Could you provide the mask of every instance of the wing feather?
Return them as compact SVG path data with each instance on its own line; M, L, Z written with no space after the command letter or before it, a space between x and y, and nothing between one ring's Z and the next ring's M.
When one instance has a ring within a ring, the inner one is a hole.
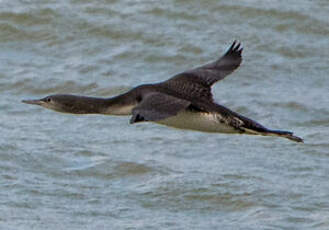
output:
M210 87L216 82L223 79L228 75L238 68L242 61L242 57L241 56L243 48L242 49L241 44L234 41L233 43L227 51L222 57L215 61L205 65L196 68L191 70L186 71L177 75L167 81L185 81L183 82L189 81L203 85L205 87Z
M191 104L189 101L172 96L162 93L155 92L153 93L149 93L145 95L141 102L132 110L132 117L129 123L133 123L143 121L155 121L165 119L165 118L177 115L177 113L187 108Z

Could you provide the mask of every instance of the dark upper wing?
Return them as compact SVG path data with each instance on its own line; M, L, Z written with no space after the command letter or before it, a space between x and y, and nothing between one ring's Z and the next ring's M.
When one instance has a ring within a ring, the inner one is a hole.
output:
M180 99L163 93L159 93L150 93L146 95L142 100L132 111L132 117L129 123L133 123L141 121L155 121L164 119L171 116L175 116L179 112L187 108L191 104L188 100Z
M185 81L183 82L189 81L200 84L204 86L209 87L216 82L224 78L231 73L237 68L238 68L242 60L241 54L243 49L240 45L241 44L234 41L230 48L228 50L222 57L215 61L205 65L196 68L191 70L186 71L177 75L167 81Z

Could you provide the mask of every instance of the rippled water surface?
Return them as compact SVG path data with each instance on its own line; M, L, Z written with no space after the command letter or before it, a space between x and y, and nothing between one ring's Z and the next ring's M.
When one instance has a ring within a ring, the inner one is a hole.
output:
M138 1L30 0L0 0L0 189L0 229L242 229L329 229L329 20L329 1L323 0L259 1L255 0L239 1ZM165 80L176 73L212 60L222 54L236 38L244 45L244 60L239 70L212 88L216 101L271 128L293 131L306 140L303 145L281 138L234 135L214 134L177 130L149 123L129 125L129 118L91 115L83 116L66 115L21 103L22 99L39 98L49 94L66 93L108 97L121 93L139 84Z

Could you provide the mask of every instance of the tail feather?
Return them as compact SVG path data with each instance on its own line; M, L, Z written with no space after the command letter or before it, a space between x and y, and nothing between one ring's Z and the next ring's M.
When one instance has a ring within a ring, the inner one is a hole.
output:
M293 132L286 131L276 130L267 130L268 133L273 134L279 136L281 136L296 142L300 142L303 143L303 139L297 136L295 136L294 137Z
M278 130L272 130L268 129L260 130L254 130L246 128L243 129L247 132L246 133L255 135L272 136L277 136L286 138L293 141L302 143L304 142L302 138L293 135L293 132Z
M238 127L242 132L244 131L245 133L253 135L273 136L276 136L283 137L296 142L300 142L303 143L303 139L299 137L293 135L293 132L278 130L274 130L268 129L260 124L248 118L243 116L236 113L234 115L240 120L243 122L243 125Z

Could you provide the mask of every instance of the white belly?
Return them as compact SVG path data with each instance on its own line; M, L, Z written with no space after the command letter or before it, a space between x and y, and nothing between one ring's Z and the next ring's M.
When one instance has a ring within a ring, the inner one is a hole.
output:
M232 133L239 133L239 131L228 125L220 122L221 118L220 114L216 114L196 112L183 111L179 113L175 116L164 119L156 122L157 123L177 128L181 129L185 129L196 130L206 132Z

